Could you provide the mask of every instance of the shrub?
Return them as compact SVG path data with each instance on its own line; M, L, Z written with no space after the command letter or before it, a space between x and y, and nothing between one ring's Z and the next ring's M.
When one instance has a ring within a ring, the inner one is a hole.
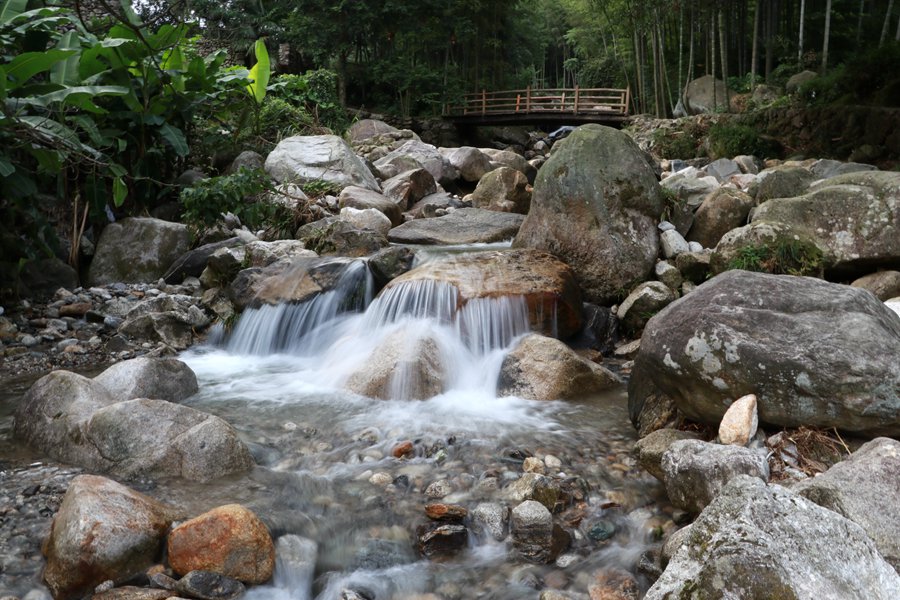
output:
M711 159L730 158L739 155L745 154L763 157L771 155L776 151L775 142L760 136L752 126L724 122L713 125L710 129L708 139L708 152Z
M813 243L796 239L781 239L771 245L751 245L740 248L736 256L728 264L728 270L737 269L778 274L822 277L824 268L824 258L821 250Z
M213 225L222 218L223 213L231 212L250 228L258 228L275 212L275 205L267 202L263 198L263 194L271 190L271 183L264 171L241 168L237 173L200 180L194 186L181 190L180 201L183 206L183 220L195 232Z

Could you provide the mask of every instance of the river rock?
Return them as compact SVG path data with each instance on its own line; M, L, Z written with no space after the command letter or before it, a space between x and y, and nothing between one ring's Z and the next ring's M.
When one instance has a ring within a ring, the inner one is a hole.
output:
M473 522L479 525L496 541L501 541L505 539L509 512L505 506L498 503L483 502L476 505L472 512L472 518Z
M241 169L263 171L265 160L263 156L256 152L251 150L245 150L238 154L225 170L224 174L227 175L238 173Z
M660 481L664 481L665 476L662 466L662 459L664 454L675 441L698 439L698 434L694 432L678 430L669 428L661 428L650 433L636 442L635 447L639 465Z
M747 257L760 256L753 268L764 270L773 270L776 266L771 259L774 249L789 248L793 245L797 245L801 248L819 248L812 239L805 234L800 235L789 225L764 221L755 221L747 225L731 230L723 236L709 257L709 269L714 274L742 267ZM787 265L791 267L798 267L803 265ZM807 265L811 269L815 265Z
M886 301L895 297L900 296L900 272L896 271L880 271L860 278L852 282L852 286L868 290L874 294L879 300Z
M661 600L679 597L752 599L778 597L814 600L825 598L854 598L876 600L895 598L900 591L900 578L878 553L874 544L860 527L847 519L777 485L769 485L751 476L738 476L730 482L692 525L683 546L676 552L661 576L647 593L644 600Z
M382 233L369 229L360 229L354 224L339 217L329 216L314 222L305 224L299 228L295 234L296 238L304 243L304 246L320 255L335 255L345 257L361 257L369 255L388 245L388 241Z
M207 266L210 258L216 251L222 248L230 248L245 245L239 237L233 237L204 245L185 253L175 260L163 276L167 284L178 284L187 277L199 277Z
M385 181L383 187L385 195L397 205L401 211L409 210L417 203L428 196L437 193L438 189L435 179L429 171L424 168L416 168L399 173Z
M828 159L821 159L814 162L809 168L810 171L816 179L828 179L840 175L863 171L871 171L877 169L872 165L857 163L840 161Z
M514 169L526 175L529 183L533 183L536 175L537 171L523 156L515 152L508 150L502 150L491 148L482 148L481 151L489 157L492 163L493 168L506 167Z
M350 374L344 386L347 390L367 397L388 400L420 400L430 398L445 391L448 379L440 349L435 340L426 334L421 336L411 331L397 330L385 338L376 348L362 366Z
M173 358L161 358L141 357L114 364L95 377L95 381L103 385L116 399L123 400L138 398L151 398L175 402L179 402L196 393L199 389L195 373L184 362Z
M709 277L713 252L709 250L704 249L699 251L692 251L679 254L675 261L676 267L681 275L683 280L683 284L694 284L698 285L706 281Z
M369 229L385 236L392 227L392 221L383 213L375 208L358 209L350 207L341 208L340 218L348 222L358 229Z
M764 481L768 480L769 470L764 451L755 450L741 447L709 443L698 440L680 440L672 443L663 455L661 465L664 475L664 481L669 498L675 506L696 514L709 504L732 478L740 474L756 477Z
M702 204L708 195L719 189L719 182L712 176L704 176L702 172L693 167L688 167L662 180L661 185L662 189L669 190L684 206L694 209Z
M531 192L527 189L528 181L525 175L519 171L506 167L499 167L485 175L479 182L475 190L469 197L474 208L483 208L489 210L527 214L529 210L531 198Z
M79 475L71 481L58 511L54 517L50 532L43 549L48 561L43 578L55 599L76 599L90 593L98 585L108 580L121 582L139 574L159 560L166 532L175 513L173 509L106 478L90 475Z
M178 350L186 349L193 343L195 333L204 329L210 324L210 319L194 298L184 295L163 295L143 300L136 305L127 314L125 320L119 328L120 333L142 340L160 341Z
M870 171L851 173L818 182L811 187L809 193L796 197L772 200L757 208L752 217L752 222L761 221L784 224L795 233L812 239L823 252L826 267L838 271L870 270L874 266L895 266L900 260L900 172Z
M747 194L738 190L727 188L720 188L707 196L694 214L694 220L687 237L689 241L699 242L705 248L714 248L725 234L733 229L746 225L751 208L755 205L754 199Z
M410 221L392 229L387 237L392 243L438 245L454 245L497 242L511 239L515 236L523 222L522 215L472 208L456 209L445 216L429 219L418 219Z
M390 246L369 257L366 262L379 287L383 287L387 283L412 269L416 255L414 250L404 246Z
M797 166L784 165L765 169L757 175L756 184L752 190L756 203L760 204L776 198L791 198L804 194L808 189L814 178L812 174L808 169Z
M510 531L514 546L520 555L526 560L533 562L546 562L551 553L553 530L553 521L551 512L541 503L533 500L526 500L512 509L510 519Z
M493 169L490 158L475 147L464 146L457 148L441 148L440 150L443 155L459 173L459 178L466 182L472 183L476 183L489 172Z
M501 396L514 396L536 400L554 400L580 397L617 386L622 382L617 376L601 366L579 356L565 344L555 339L536 334L529 334L520 340L504 359L500 371L497 394Z
M900 319L867 291L810 278L729 271L698 287L695 291L666 307L647 323L629 385L629 406L633 421L639 423L644 400L652 394L645 384L674 399L679 410L694 420L718 425L730 399L753 393L757 396L760 422L787 427L808 426L835 427L869 436L900 434L900 361Z
M730 100L736 96L735 92L728 90L725 83L709 74L687 82L683 96L683 105L688 116L709 113L713 113L724 110L728 113Z
M393 226L399 225L403 222L401 206L395 201L380 193L368 189L355 186L348 186L341 191L338 199L339 205L342 209L348 207L363 210L368 209L375 209L381 212L387 217Z
M732 176L742 174L741 168L735 161L727 158L720 158L705 166L704 169L707 175L715 177L721 183L727 183Z
M749 394L734 401L726 411L719 426L718 437L720 444L746 446L757 432L758 424L757 399L755 395Z
M792 486L791 490L826 508L842 515L861 526L873 541L881 555L900 573L900 522L896 517L900 511L900 441L888 438L877 438L865 444L845 460L836 464L823 473Z
M298 258L313 258L317 256L315 252L305 249L302 242L298 240L283 240L265 241L258 240L247 243L244 247L245 254L242 262L243 266L258 267L264 267L279 261L288 261Z
M628 329L635 332L642 330L650 318L676 299L676 293L664 283L657 281L651 281L639 284L622 302L617 309L617 319Z
M78 465L92 465L101 459L97 449L85 441L85 428L92 414L99 409L113 404L117 401L101 383L71 372L59 370L44 376L31 386L21 401L15 413L14 435L31 447L57 460Z
M411 169L424 168L428 171L436 182L443 185L452 183L458 176L458 172L438 150L435 146L420 141L410 140L384 157L375 161L375 167L388 179Z
M98 461L82 465L124 477L145 476L171 476L205 482L233 473L246 471L254 464L249 452L232 427L222 419L191 408L162 400L148 399L135 399L113 404L96 410L84 428L84 443L93 446L101 457Z
M282 139L266 159L265 166L266 172L279 183L295 183L320 180L334 184L342 188L352 185L380 192L379 184L365 164L342 138L332 135L294 136Z
M427 523L420 526L417 530L417 544L419 552L427 558L436 558L453 556L459 553L467 547L468 541L468 530L464 525L458 524L436 523Z
M351 144L357 144L371 139L382 134L398 132L398 129L382 121L375 119L362 119L353 123L347 131L347 136Z
M174 571L180 575L199 570L215 572L248 584L260 584L271 580L275 566L275 547L268 529L252 511L238 504L230 504L215 508L174 528L169 535L167 545L169 563Z
M193 571L184 575L176 584L176 591L182 595L199 600L235 600L243 595L245 591L244 585L236 580L215 572L207 571Z
M413 282L426 282L445 283L455 287L459 295L458 304L463 307L474 299L523 296L525 300L531 329L547 335L564 339L578 332L581 326L581 297L572 270L563 262L544 252L523 249L504 251L488 251L459 256L451 260L427 262L392 281L386 286L386 290Z
M288 262L278 262L264 268L251 268L242 270L229 286L229 296L239 309L262 304L274 305L284 302L300 302L307 300L320 293L333 289L340 281L342 276L353 259L330 257L301 257Z
M190 249L190 235L187 225L150 218L134 218L124 219L106 226L97 242L95 254L88 271L87 285L95 286L118 282L127 283L138 283L155 282L166 273L170 266L181 256Z

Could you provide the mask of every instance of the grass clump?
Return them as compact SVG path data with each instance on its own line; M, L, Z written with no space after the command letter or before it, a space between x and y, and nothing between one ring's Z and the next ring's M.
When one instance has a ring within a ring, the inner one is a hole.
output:
M824 270L824 257L822 251L813 243L797 239L778 240L773 245L751 245L740 248L735 256L727 265L728 270L736 269L759 272L804 276L822 277Z

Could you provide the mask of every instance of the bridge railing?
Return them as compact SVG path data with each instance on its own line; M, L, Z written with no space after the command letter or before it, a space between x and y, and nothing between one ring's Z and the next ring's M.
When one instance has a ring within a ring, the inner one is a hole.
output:
M444 114L448 116L480 116L546 113L582 115L601 114L612 116L627 116L630 99L630 88L623 89L605 88L581 88L577 86L573 88L548 88L534 89L530 87L517 90L491 91L483 91L464 95L462 104L445 106Z

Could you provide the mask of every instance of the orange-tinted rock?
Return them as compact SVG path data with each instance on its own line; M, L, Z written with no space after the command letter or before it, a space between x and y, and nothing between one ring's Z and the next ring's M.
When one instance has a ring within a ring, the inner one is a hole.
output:
M425 506L425 510L426 514L430 519L438 521L460 521L466 517L468 512L464 507L457 505L441 503L431 503Z
M386 286L386 290L411 281L440 281L454 286L458 290L460 307L475 299L520 296L525 297L531 329L556 337L565 338L579 331L582 321L582 306L581 295L572 270L562 261L543 251L521 249L517 250L479 252L447 260L428 262L394 279Z
M392 455L396 458L411 457L413 454L414 447L412 442L407 440L396 445L392 450Z
M275 563L275 549L269 530L252 511L240 505L232 504L219 507L186 522L173 529L168 538L168 556L170 565L177 574L182 576L191 571L201 570L215 572L246 583L255 584L265 583L272 577Z
M70 304L59 307L59 315L62 317L67 316L78 317L82 317L92 308L92 304L89 302L80 302L76 303Z

